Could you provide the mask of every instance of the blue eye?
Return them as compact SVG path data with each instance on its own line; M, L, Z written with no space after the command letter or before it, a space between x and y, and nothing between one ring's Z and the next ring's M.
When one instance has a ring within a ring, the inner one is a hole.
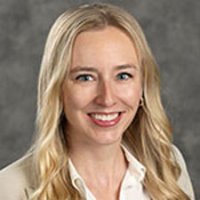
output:
M121 73L117 75L117 79L122 80L127 80L133 77L131 74L127 73L123 73L125 72Z
M75 78L76 80L81 81L93 81L94 79L91 75L85 74L84 75L80 75Z

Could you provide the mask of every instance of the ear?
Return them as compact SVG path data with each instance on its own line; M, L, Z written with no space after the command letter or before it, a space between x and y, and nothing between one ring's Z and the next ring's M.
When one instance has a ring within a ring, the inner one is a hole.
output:
M140 99L142 99L143 98L144 100L144 93L143 86L141 86L140 95Z
M143 88L141 88L140 95L140 97L139 106L143 106L144 104L144 95Z
M64 103L64 91L63 93L64 89L64 81L61 86L60 93L60 100L63 105Z

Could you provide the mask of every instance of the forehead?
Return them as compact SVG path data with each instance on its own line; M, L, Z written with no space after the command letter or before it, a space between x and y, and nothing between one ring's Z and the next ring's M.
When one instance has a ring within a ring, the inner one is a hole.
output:
M114 62L118 62L116 64L119 64L119 62L134 62L138 64L136 51L133 43L129 36L124 32L116 27L109 26L105 28L98 30L92 30L83 32L78 35L76 39L73 47L72 56L72 66L74 66L73 64L75 63L80 64L85 62L89 62L88 64L102 63L106 64L115 64Z
M124 43L124 46L130 45L133 47L134 45L131 39L125 31L123 31L120 29L116 27L112 26L106 26L106 27L98 29L93 29L86 31L84 31L79 34L78 35L75 40L74 47L75 49L76 45L81 45L79 48L84 45L88 45L87 46L93 42L95 42L96 45L99 45L98 44L102 46L105 40L106 42L106 43L110 45L113 43L116 45L122 43ZM108 42L109 40L109 44Z

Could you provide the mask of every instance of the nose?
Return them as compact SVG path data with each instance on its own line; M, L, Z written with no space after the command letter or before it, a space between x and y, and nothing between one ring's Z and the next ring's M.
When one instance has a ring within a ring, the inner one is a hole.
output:
M114 89L110 81L108 80L106 81L101 81L98 86L97 91L97 95L95 100L96 104L106 107L111 107L116 104L116 100L115 93Z

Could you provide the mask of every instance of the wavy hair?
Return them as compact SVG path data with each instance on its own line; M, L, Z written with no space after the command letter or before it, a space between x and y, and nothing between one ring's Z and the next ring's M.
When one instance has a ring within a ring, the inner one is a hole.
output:
M119 7L107 4L95 4L81 6L77 8L69 10L64 13L56 20L49 33L46 43L40 70L38 89L38 105L36 125L37 136L33 148L34 161L37 174L37 184L32 199L38 199L47 200L51 199L68 200L80 200L81 196L78 192L72 185L70 178L68 166L68 158L69 147L66 134L64 128L67 123L66 119L64 115L62 97L62 85L70 66L73 46L75 39L81 32L94 29L103 29L109 26L114 26L127 34L131 39L135 47L140 63L142 71L143 91L143 105L139 107L136 116L123 136L123 142L134 155L146 168L147 172L143 183L152 200L189 200L189 197L178 187L177 180L180 174L180 168L173 158L173 152L171 142L172 138L170 124L163 108L160 96L160 89L159 74L157 69L157 65L145 38L143 32L134 17Z

